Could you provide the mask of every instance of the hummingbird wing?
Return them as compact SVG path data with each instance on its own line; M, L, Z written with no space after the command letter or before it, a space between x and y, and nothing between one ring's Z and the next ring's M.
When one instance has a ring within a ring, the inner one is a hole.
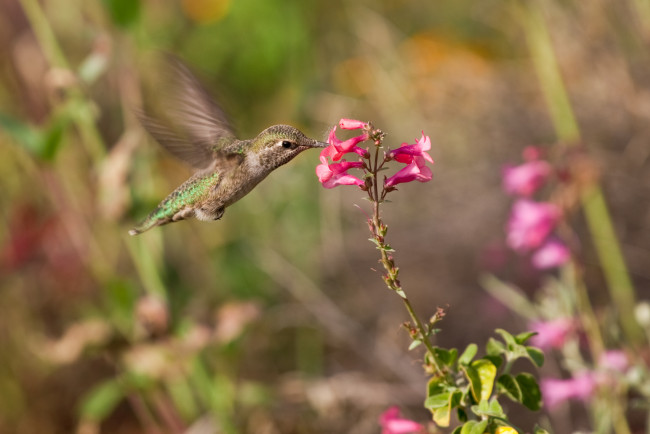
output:
M171 85L171 92L166 113L167 122L161 121L144 113L138 113L141 123L150 134L164 147L175 156L197 169L205 169L215 164L215 160L232 159L228 152L224 152L224 146L235 141L235 134L224 112L216 101L211 97L198 80L180 60L170 57L168 61L173 72L173 77Z

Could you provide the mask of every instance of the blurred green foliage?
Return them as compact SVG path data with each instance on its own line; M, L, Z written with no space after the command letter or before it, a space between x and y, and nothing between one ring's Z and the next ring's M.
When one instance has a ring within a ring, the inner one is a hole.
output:
M320 137L342 116L371 120L389 134L386 143L397 146L425 131L432 136L436 175L431 184L405 187L386 215L407 284L426 315L436 305L453 305L440 338L458 347L511 319L478 292L476 253L484 244L500 238L507 202L499 187L499 167L525 144L555 142L555 134L531 65L518 20L509 1L472 2L217 0L147 1L11 0L0 3L0 300L4 308L0 320L0 431L20 433L183 432L191 427L200 432L377 432L377 415L390 404L411 405L414 417L429 417L421 405L424 390L417 364L401 355L408 339L395 331L404 314L376 277L374 252L365 243L364 215L350 204L364 205L354 190L323 191L313 174L318 155L308 152L274 174L215 223L179 222L130 239L125 231L190 174L144 135L132 109L158 101L161 52L171 52L185 59L225 105L242 137L250 137L272 123L290 123ZM607 1L592 10L577 2L543 1L585 144L608 162L604 183L631 252L631 274L640 288L648 288L647 183L648 170L646 94L648 90L647 21L632 2ZM587 274L597 291L604 287L594 253L586 246ZM515 269L505 271L531 286L540 278Z

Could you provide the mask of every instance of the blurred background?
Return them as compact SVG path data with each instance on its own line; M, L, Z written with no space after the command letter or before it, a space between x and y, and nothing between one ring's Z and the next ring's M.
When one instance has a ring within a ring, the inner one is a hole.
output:
M496 326L520 333L527 326L482 289L479 276L490 271L533 292L542 276L506 250L503 241L510 200L501 190L501 168L518 160L525 145L554 146L560 141L543 78L550 64L534 52L530 26L517 1L295 0L0 0L0 395L0 433L110 433L225 432L283 433L378 432L377 416L390 405L400 405L408 417L425 422L431 417L422 406L425 382L418 350L407 352L409 337L400 325L408 318L397 296L387 291L376 270L378 255L368 239L363 193L352 187L324 190L316 180L317 151L306 152L277 171L215 223L183 221L130 238L126 232L191 173L143 132L132 111L159 96L160 57L167 51L182 58L222 103L241 137L247 139L273 123L289 123L320 139L342 117L369 120L386 132L386 146L411 142L423 132L432 137L433 182L403 185L383 209L403 285L422 317L442 307L448 310L436 343L460 348L491 335ZM650 5L646 0L533 0L543 19L587 155L594 161L639 298L647 298L650 285ZM608 303L602 274L579 211L569 217L580 242L585 275L597 307Z

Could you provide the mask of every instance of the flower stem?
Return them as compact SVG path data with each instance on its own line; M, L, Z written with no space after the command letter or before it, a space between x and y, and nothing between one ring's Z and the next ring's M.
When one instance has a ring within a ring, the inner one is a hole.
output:
M437 362L434 349L428 337L429 333L415 312L398 279L398 273L399 269L395 264L394 259L387 253L392 250L385 242L384 237L388 228L383 223L380 217L380 204L384 199L386 191L382 190L381 198L379 194L378 171L385 162L385 158L379 165L379 146L376 146L373 161L369 169L372 179L372 185L368 192L370 200L373 202L373 215L370 224L370 229L374 240L381 254L381 262L386 272L384 280L388 288L397 293L401 298L412 320L415 325L418 337L425 346L430 355L429 359L436 372L442 372Z

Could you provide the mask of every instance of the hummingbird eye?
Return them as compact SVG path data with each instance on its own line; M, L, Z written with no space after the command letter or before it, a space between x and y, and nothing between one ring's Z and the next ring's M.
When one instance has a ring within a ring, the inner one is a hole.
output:
M286 149L294 148L295 147L294 143L293 143L289 141L285 140L281 142L281 146Z

